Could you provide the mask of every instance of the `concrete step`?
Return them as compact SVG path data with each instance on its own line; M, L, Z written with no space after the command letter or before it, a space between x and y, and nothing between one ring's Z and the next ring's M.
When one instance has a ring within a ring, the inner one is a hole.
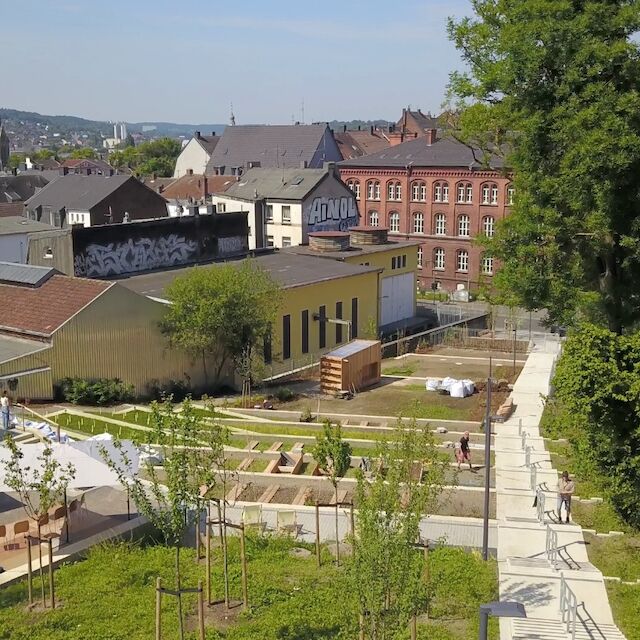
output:
M543 619L539 618L513 619L512 626L513 640L563 640L572 638L571 630L566 631L566 623L562 623L559 614L557 619ZM584 621L579 619L576 624L575 640L627 640L616 625L595 623L591 621Z

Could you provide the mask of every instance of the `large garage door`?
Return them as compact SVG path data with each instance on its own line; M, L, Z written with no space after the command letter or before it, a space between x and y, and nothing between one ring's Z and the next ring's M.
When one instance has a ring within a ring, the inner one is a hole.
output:
M388 277L382 279L381 317L380 324L385 325L407 318L412 317L414 313L414 302L416 291L416 285L415 276L412 272L400 275Z

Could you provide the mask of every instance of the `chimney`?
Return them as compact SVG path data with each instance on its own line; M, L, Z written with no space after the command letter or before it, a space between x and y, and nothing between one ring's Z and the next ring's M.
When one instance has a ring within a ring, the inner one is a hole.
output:
M162 185L159 185L158 189L158 193L161 194L164 190L164 185L160 184Z
M204 198L205 197L208 195L208 179L206 175L204 175L203 178L203 188L202 192Z
M188 168L190 169L187 169L187 175L192 176L193 176L193 172L194 173L192 168Z
M200 139L201 137L201 133L200 131L196 131L194 132L194 136L196 139Z
M216 136L216 132L214 131L212 131L211 134L212 137L215 137Z
M437 139L437 129L436 129L431 128L426 130L426 137L427 145L429 146L435 143Z
M332 231L325 231L323 232L317 232L309 233L309 250L318 253L330 252L347 251L350 245L350 236L348 232Z
M346 133L347 129L347 125L345 123L343 126L343 133Z
M370 134L373 135L374 131L374 129L373 124L370 128Z
M307 167L307 162L306 160L302 160L301 162L300 160L300 168L302 169L306 169Z

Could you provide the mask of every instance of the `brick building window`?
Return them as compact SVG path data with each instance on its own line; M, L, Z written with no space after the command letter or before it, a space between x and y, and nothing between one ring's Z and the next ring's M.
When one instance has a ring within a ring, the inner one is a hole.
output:
M506 199L507 201L507 205L514 205L515 189L513 186L508 186L507 189L507 195Z
M396 181L392 181L387 184L387 199L393 201L401 201L401 183Z
M489 237L493 237L495 232L495 220L493 216L485 216L482 221L483 225L483 232L485 236Z
M369 181L367 184L367 198L370 200L380 200L380 183L377 181Z
M471 183L466 183L462 182L457 184L457 202L461 204L473 202L473 188Z
M440 213L435 215L434 222L434 235L446 235L446 214Z
M434 202L448 203L449 199L449 186L447 182L438 181L434 185Z
M469 260L469 256L468 251L464 250L459 250L457 253L457 272L468 272Z
M423 257L424 251L423 253L423 249L421 246L418 248L417 257L417 264L418 268L422 268L423 266Z
M368 215L369 217L369 225L373 227L375 227L379 226L379 216L377 211L370 211Z
M412 201L418 201L422 202L426 201L426 183L422 182L414 182L412 185Z
M445 250L442 248L435 248L433 254L433 268L436 270L445 270Z
M482 259L482 264L481 266L482 274L487 275L493 275L493 257L485 256Z
M292 246L292 242L291 237L282 236L282 246L283 248L290 247Z
M485 183L482 187L482 205L497 205L498 201L498 186L494 183Z
M413 214L413 233L420 234L424 234L424 213L418 212Z
M390 232L395 233L399 233L400 229L400 214L397 212L391 212L389 215L389 228Z
M463 237L469 237L470 233L470 220L469 216L465 214L458 217L458 236Z
M347 182L347 185L351 190L354 194L355 199L358 200L360 199L360 182L357 180L352 179Z

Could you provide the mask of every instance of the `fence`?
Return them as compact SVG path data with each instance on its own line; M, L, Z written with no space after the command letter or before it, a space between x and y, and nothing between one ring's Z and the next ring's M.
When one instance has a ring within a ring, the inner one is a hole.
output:
M571 640L575 640L576 636L577 611L578 603L577 598L575 594L568 585L562 573L560 585L560 611L563 624L566 632L571 634Z
M537 516L540 523L544 525L545 515L545 503L546 497L542 489L538 488L536 491L536 498Z
M545 553L548 560L554 569L557 568L558 552L558 536L557 531L553 530L548 524L546 528Z

